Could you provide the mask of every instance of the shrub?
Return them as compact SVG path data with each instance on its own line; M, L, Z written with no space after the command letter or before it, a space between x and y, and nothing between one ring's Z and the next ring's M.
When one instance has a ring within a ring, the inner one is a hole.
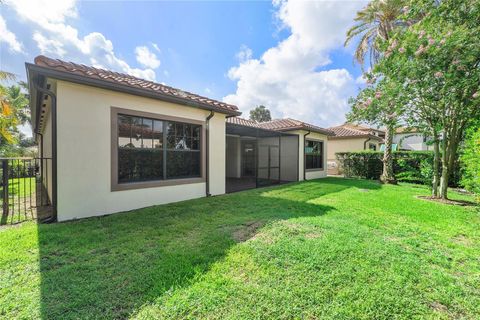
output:
M468 191L474 192L477 196L477 200L480 201L480 127L470 131L465 142L462 157L461 156L463 170L463 174L461 182Z
M433 160L434 156L432 151L398 151L393 153L394 165L394 172L395 176L398 181L429 185L432 181L433 175ZM378 180L382 174L383 166L382 157L383 159L383 152L367 151L354 152L338 153L336 155L345 176L348 177L355 177L367 179ZM459 177L458 164L452 175L451 186L458 186Z

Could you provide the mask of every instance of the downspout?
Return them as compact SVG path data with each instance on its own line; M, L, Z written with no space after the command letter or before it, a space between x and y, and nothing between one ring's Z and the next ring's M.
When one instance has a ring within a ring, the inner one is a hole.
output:
M311 132L309 129L308 131L305 135L304 133L303 140L304 144L303 149L303 156L304 160L303 167L303 176L305 182L306 180L306 161L305 148L306 140L306 136L310 134Z
M364 140L364 150L367 150L367 146L366 148L367 143L371 140L370 136L365 142Z
M51 130L52 136L52 217L46 219L42 222L48 223L57 221L57 104L56 97L55 93L47 89L41 87L35 82L33 82L35 89L43 94L47 95L51 97L51 104L52 126ZM43 135L42 137L42 145L43 143ZM37 113L37 117L39 116ZM43 148L42 151L43 154Z
M206 166L205 170L206 180L206 195L207 197L211 196L210 191L210 185L209 172L210 174L209 165L210 159L209 155L210 135L210 119L215 115L215 111L211 111L209 115L206 119Z

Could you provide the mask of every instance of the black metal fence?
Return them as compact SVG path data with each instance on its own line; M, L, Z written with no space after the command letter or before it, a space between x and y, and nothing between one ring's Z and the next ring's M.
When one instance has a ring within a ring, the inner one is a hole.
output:
M48 190L51 189L51 158L0 158L0 169L1 185L0 198L2 214L0 221L0 225L9 224L13 224L34 219L42 219L51 215L51 204Z

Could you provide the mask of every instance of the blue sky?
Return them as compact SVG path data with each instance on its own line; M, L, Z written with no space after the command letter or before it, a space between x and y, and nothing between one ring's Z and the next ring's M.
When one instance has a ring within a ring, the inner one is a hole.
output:
M261 2L221 2L97 1L85 1L65 0L61 2L24 0L8 1L0 6L0 68L18 74L21 79L25 78L24 61L31 61L39 54L127 73L238 105L247 118L249 109L261 103L269 107L275 117L291 117L324 126L329 126L341 123L348 108L347 99L356 92L359 83L360 68L352 63L352 48L343 48L345 30L351 25L354 13L365 4L359 1Z

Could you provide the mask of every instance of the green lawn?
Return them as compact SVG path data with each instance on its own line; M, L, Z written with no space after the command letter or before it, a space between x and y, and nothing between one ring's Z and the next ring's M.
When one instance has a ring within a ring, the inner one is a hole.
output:
M453 206L417 199L416 195L429 193L426 188L412 185L382 186L373 182L329 178L149 208L127 213L66 223L39 226L32 222L0 229L0 318L87 319L109 318L170 319L186 318L197 319L406 319L418 318L437 319L480 319L480 213L478 208Z
M35 193L36 184L36 180L35 177L27 178L29 177L25 178L15 178L9 179L9 191L11 196L14 195L12 196L19 197L17 196L23 197L28 196Z
M9 193L9 204L10 212L8 215L0 214L0 225L10 225L33 219L33 215L30 209L30 204L35 202L34 195L35 197L36 181L36 177L27 177L25 178L15 178L9 179L8 189ZM0 187L0 209L3 205L3 187Z

